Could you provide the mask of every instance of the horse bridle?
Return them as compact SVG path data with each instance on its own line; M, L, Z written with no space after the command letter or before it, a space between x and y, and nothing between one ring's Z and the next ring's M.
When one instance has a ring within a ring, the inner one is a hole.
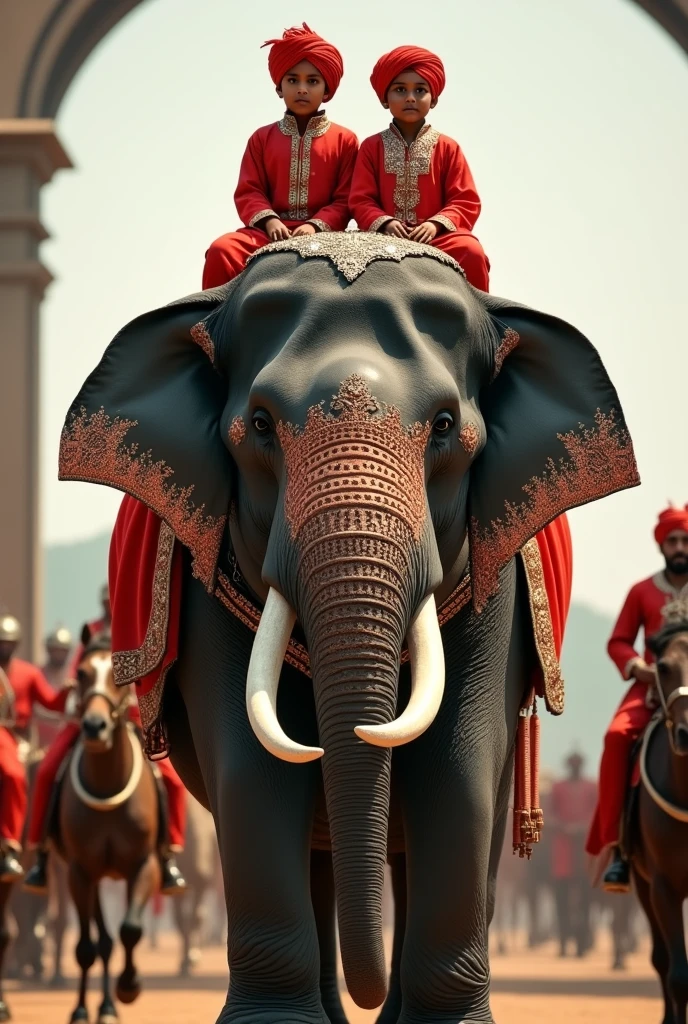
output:
M658 807L673 819L688 825L688 810L672 803L660 794L650 779L647 764L647 755L651 738L659 722L659 718L655 716L648 726L644 734L640 756L640 774L647 793ZM655 667L656 680L655 689L658 695L663 720L666 727L670 732L673 724L670 715L670 709L675 702L682 697L688 697L688 686L680 686L674 689L667 698L664 693ZM669 743L673 752L673 743L670 735Z
M124 712L134 703L130 692L126 692L121 700L117 701L105 686L100 681L88 688L84 694L80 697L78 706L81 718L82 717L88 703L93 696L99 696L105 699L110 704L112 721L116 724Z

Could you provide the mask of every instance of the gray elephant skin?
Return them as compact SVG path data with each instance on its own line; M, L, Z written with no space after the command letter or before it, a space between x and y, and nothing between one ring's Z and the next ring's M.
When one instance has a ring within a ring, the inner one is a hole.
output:
M348 989L358 1006L373 1008L385 1001L386 979L381 923L383 874L392 839L407 857L406 927L400 971L400 1024L444 1024L491 1020L487 939L505 823L516 723L538 662L526 575L518 553L537 532L565 510L640 482L618 397L592 344L564 321L473 289L448 259L430 248L375 236L319 235L267 247L234 282L143 315L119 332L71 407L62 437L61 476L117 486L146 504L173 530L185 553L179 659L167 678L158 729L165 728L173 761L189 789L213 811L226 884L230 984L222 1024L323 1024L318 937L309 880L311 850L323 819L332 851L341 955ZM215 596L219 577L264 613L257 635ZM473 598L440 628L436 610L467 583ZM284 656L291 635L305 662ZM110 437L99 455L91 427Z

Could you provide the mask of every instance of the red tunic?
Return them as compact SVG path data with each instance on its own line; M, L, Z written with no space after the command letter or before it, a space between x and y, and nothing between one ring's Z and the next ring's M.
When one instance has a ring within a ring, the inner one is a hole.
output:
M393 123L388 129L368 138L362 143L356 163L349 200L353 216L362 230L376 231L389 220L397 219L408 225L415 225L432 219L448 232L470 233L479 217L481 205L469 166L458 143L427 124L409 147Z
M34 703L38 703L48 710L55 711L63 711L70 691L69 687L54 691L38 667L17 658L11 658L6 672L15 695L15 704L14 717L18 729L24 729L29 725L32 715Z
M357 138L350 130L330 122L325 113L311 117L304 135L300 137L296 118L288 113L278 122L258 129L250 138L241 164L239 181L234 198L239 217L246 227L254 227L267 216L276 216L287 222L310 222L322 230L343 231L350 219L348 198L358 146Z
M681 597L688 598L688 586L679 592L672 587L662 571L638 583L632 587L627 597L608 644L608 653L625 679L630 678L631 662L639 657L635 645L639 630L643 628L644 640L661 629L664 623L662 611L666 604ZM652 653L645 646L644 659L649 665L654 659Z
M592 780L582 778L562 780L553 785L551 796L551 812L554 819L552 854L552 875L554 879L564 879L573 877L582 873L583 869L584 836L588 828L595 808L597 796L597 786Z
M624 696L605 735L604 748L600 764L599 801L586 843L586 850L596 857L618 843L620 821L623 810L629 767L629 758L634 743L647 726L653 712L647 703L647 685L635 680ZM688 596L688 587L678 592L671 586L663 571L631 587L608 644L608 652L624 679L629 679L632 662L639 657L635 644L641 627L646 638L661 629L664 623L662 612L665 605L679 598ZM643 659L649 664L654 660L651 652L646 647Z

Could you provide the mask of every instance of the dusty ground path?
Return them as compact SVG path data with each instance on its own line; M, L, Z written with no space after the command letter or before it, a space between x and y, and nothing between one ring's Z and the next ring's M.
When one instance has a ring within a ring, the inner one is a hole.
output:
M519 952L506 957L493 956L493 1013L498 1024L612 1024L658 1024L661 1018L658 987L649 964L647 946L628 959L628 970L622 974L609 971L609 951L603 947L582 961L558 959L553 945L536 954ZM183 981L175 977L178 955L178 941L172 933L160 935L159 948L153 951L143 939L139 963L145 989L136 1005L119 1007L122 1024L213 1024L222 1005L227 982L224 949L204 949L202 962L190 980ZM75 999L76 985L70 981L68 990L55 992L44 988L32 990L16 982L7 982L6 993L16 1024L67 1024ZM359 1010L345 997L350 1024L367 1024L375 1020L376 1013ZM89 998L90 1019L94 1021L100 997L95 976ZM65 966L73 977L73 939L70 934L65 957Z

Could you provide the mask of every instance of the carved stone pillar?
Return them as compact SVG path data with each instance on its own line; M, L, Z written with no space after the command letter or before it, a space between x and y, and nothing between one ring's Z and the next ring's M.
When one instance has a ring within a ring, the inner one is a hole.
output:
M53 277L39 260L39 243L48 236L40 220L40 190L52 177L56 170L73 166L56 135L53 121L28 119L0 120L0 501L2 505L0 520L0 607L20 618L24 633L22 652L28 658L38 654L41 637L42 563L39 532L40 514L38 441L39 437L39 311L44 292Z

